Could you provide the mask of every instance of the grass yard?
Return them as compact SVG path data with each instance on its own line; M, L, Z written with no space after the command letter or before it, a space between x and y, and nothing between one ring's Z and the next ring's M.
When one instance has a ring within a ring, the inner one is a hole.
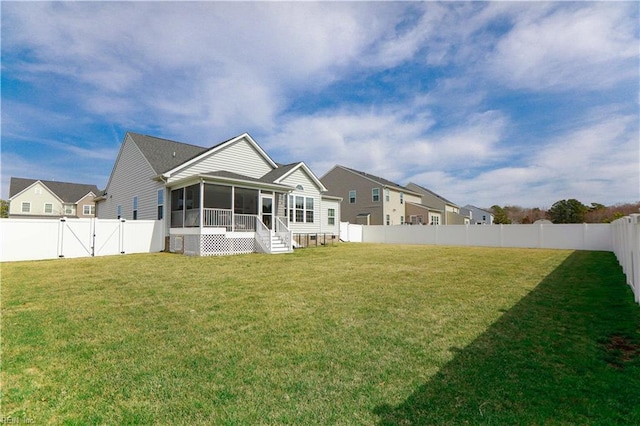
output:
M549 250L343 244L334 246L299 250L290 255L247 255L218 258L194 258L166 253L2 264L2 392L1 419L42 424L425 424L640 424L640 311L612 253Z

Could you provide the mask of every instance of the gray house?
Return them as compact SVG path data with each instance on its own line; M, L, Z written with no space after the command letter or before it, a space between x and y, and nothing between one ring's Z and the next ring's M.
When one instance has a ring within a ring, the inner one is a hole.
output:
M409 183L406 187L410 190L420 194L422 205L432 206L435 209L444 213L442 218L443 220L440 224L448 225L461 224L470 224L470 218L460 213L460 207L454 203L450 201L430 190L414 183Z
M9 218L59 218L63 217L84 218L95 218L95 197L99 192L96 185L12 177L10 181L9 196Z
M292 250L296 236L311 234L339 235L340 199L326 195L326 188L303 161L285 165L277 163L246 133L209 148L128 132L125 136L105 191L98 198L98 218L110 218L159 220L163 222L170 251L194 255L217 255L255 252L287 252Z
M469 204L468 204L461 208L460 209L460 213L470 218L470 224L487 225L493 225L494 214L490 212Z
M328 193L342 199L341 212L341 221L346 222L369 225L396 225L410 223L410 218L406 210L408 204L421 204L420 194L388 180L380 177L339 165L336 165L321 178L321 182L329 189Z

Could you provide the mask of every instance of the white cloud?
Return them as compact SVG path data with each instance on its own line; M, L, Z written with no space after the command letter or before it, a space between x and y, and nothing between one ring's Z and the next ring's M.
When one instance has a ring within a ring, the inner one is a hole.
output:
M507 34L498 41L493 53L489 58L488 67L493 76L511 86L539 90L551 89L556 90L606 88L624 80L637 77L638 39L637 28L637 4L633 2L599 2L549 8L549 4L529 3L511 18L514 26Z

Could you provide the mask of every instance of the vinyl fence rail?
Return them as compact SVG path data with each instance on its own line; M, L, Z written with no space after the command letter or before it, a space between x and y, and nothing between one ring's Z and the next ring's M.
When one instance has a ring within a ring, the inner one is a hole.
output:
M86 257L134 253L160 252L164 247L164 233L162 221L135 221L96 219L78 219L63 218L59 219L0 219L0 261L42 260L46 259Z
M633 291L636 303L640 303L640 214L634 214L618 219L611 223L613 238L613 251L622 268L627 280Z

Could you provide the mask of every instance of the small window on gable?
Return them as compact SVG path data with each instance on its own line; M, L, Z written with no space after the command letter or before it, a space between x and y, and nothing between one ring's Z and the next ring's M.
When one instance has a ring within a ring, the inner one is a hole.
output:
M304 189L305 188L301 185L299 183L296 187L296 191L297 190L303 191Z

